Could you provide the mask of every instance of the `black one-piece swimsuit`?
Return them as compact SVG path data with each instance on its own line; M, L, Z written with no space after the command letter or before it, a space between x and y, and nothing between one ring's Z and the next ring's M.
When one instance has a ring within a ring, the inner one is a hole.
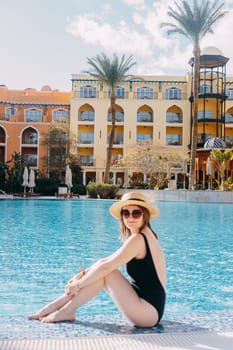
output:
M160 281L155 267L146 236L142 233L140 233L144 238L145 243L146 247L146 256L142 259L138 259L134 258L126 264L126 268L127 272L131 278L131 283L139 297L147 301L156 308L158 313L159 317L158 321L156 325L158 324L162 317L164 312L166 295L165 291Z

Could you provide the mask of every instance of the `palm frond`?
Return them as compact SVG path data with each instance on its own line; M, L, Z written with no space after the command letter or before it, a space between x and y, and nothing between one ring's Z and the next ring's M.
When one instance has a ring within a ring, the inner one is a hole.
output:
M92 69L88 71L85 71L85 73L89 74L99 80L107 84L112 92L116 86L121 80L125 78L127 72L130 68L136 64L133 60L132 55L127 58L123 55L119 58L115 53L110 59L105 53L101 53L92 58L87 58L87 62L91 67Z
M175 2L175 8L169 7L167 12L168 16L175 20L176 24L172 23L162 23L160 27L168 27L167 34L176 33L184 35L193 41L194 44L198 43L208 32L213 33L212 26L221 18L226 14L226 11L222 11L224 3L218 0L211 2L208 0L204 0L199 4L198 0L193 0L193 4L190 8L189 2L185 0L182 1L182 6Z

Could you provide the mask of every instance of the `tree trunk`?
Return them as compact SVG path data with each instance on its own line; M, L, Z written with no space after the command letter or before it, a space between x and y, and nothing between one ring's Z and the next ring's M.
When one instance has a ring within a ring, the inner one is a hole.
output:
M115 131L116 114L115 103L116 99L114 91L113 93L112 91L110 99L111 101L111 107L112 123L111 132L109 138L109 142L107 150L106 164L105 169L104 179L103 182L105 183L109 183L109 177L111 164L112 156L112 150L114 141Z
M193 99L193 103L194 109L193 107L192 125L192 129L191 150L190 170L190 174L189 189L193 190L196 179L195 174L196 169L195 168L196 151L197 147L198 127L198 104L199 86L200 64L200 49L199 44L195 44L194 49L194 84L193 91L194 89Z

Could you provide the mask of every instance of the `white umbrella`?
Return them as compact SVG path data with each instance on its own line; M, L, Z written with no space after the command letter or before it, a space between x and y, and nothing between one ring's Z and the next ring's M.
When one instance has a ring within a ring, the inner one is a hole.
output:
M212 166L211 162L210 157L207 158L206 167L206 174L208 175L212 175Z
M206 175L210 175L208 177L208 189L210 189L210 176L212 176L212 166L211 162L210 157L207 158L206 167Z
M67 185L68 189L69 193L70 192L72 187L73 187L72 180L72 173L69 165L66 166L65 179L65 184Z
M24 194L26 191L26 187L29 187L28 178L28 168L26 167L24 168L23 177L23 182L22 186L24 187Z
M30 192L33 192L33 188L35 187L35 173L33 169L30 169L29 180L29 182L28 187L30 188Z

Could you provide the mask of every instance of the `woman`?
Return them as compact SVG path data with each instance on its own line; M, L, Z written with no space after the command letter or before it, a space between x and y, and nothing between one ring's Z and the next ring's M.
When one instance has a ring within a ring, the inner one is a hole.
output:
M159 214L159 209L149 203L148 198L142 194L137 192L131 192L123 195L121 200L113 204L110 208L110 212L114 217L120 221L121 229L121 235L124 241L123 245L111 255L98 261L87 269L80 272L79 274L69 281L65 288L65 294L33 315L28 316L29 319L36 319L44 322L75 321L75 311L81 306L86 303L100 292L104 287L123 314L136 326L141 327L152 327L158 324L162 317L164 310L165 303L166 275L165 258L156 234L152 229L149 220L156 218ZM121 265L125 265L130 278L129 282L118 269Z

